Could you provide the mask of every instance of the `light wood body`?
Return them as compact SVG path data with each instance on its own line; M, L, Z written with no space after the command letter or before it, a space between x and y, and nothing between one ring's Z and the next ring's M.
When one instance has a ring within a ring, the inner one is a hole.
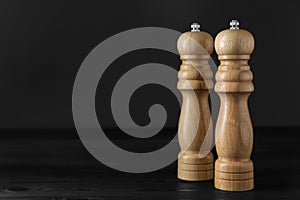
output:
M254 38L249 32L241 29L236 30L225 30L218 34L215 41L215 48L219 56L220 64L216 77L216 81L215 90L218 94L221 101L221 105L215 131L216 135L216 147L218 158L215 164L215 188L228 191L244 191L254 189L254 180L253 163L250 159L253 143L253 130L250 116L248 108L248 96L255 90L252 82L253 76L248 63L251 54L254 48Z
M208 61L213 50L213 39L208 33L202 32L186 32L178 39L178 50L181 55L182 64L178 76L179 79L177 87L181 92L183 99L178 129L178 134L181 151L178 156L178 178L183 180L192 181L196 181L209 180L213 178L213 154L209 153L200 159L199 152L206 134L212 135L211 116L208 101L208 89L213 88L212 77L213 76Z

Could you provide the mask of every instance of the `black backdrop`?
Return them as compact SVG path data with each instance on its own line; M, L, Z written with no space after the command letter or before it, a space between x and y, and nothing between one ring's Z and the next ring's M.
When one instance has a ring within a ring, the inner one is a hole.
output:
M254 126L300 126L300 121L299 90L300 92L299 76L300 68L298 62L300 41L299 37L300 1L294 1L203 1L199 0L189 1L174 1L170 0L158 1L103 1L19 0L0 0L0 7L0 84L1 97L0 102L0 128L73 128L72 107L72 89L76 74L83 60L92 49L105 39L119 32L134 28L150 26L170 28L182 32L189 30L190 23L196 21L200 22L203 30L208 32L214 36L223 29L228 28L228 24L231 19L236 18L240 21L241 27L250 30L254 35L256 42L256 47L250 63L254 76L255 91L250 98L250 107ZM125 55L112 64L102 80L108 87L99 87L97 93L97 110L101 115L101 122L104 127L111 127L115 125L109 118L108 99L106 95L110 95L108 90L112 85L111 76L135 65L154 61L171 65L178 69L180 63L177 57L160 51L144 50ZM142 106L161 101L172 115L168 125L176 127L176 121L179 109L174 96L164 88L156 86L145 86L137 93L130 106L132 115L139 124L147 124L147 118L142 117L147 109ZM160 97L154 100L150 97L158 94ZM213 59L218 63L214 52Z

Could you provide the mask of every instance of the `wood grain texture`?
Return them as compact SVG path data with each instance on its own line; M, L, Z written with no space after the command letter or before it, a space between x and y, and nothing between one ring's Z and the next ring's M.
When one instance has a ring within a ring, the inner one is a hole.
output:
M22 130L18 132L0 131L0 144L1 148L0 155L0 200L7 200L121 200L150 200L183 199L198 200L202 198L210 200L261 200L270 199L275 200L279 199L294 200L300 198L300 156L300 148L295 148L300 142L300 128L259 128L254 131L256 140L252 155L255 162L255 190L244 192L227 192L214 189L212 181L190 182L178 180L176 176L177 166L175 162L169 166L154 172L141 174L131 174L113 170L99 162L88 153L79 139L75 130L70 131L66 130L38 131ZM154 140L146 145L128 140L119 140L120 144L138 150L146 150L155 143L165 143L169 138L161 140ZM119 134L118 131L108 130L106 134ZM55 139L52 135L57 135L59 139ZM171 130L165 129L164 134ZM52 134L51 140L47 135ZM66 139L64 135L71 135ZM5 139L1 137L7 135Z
M216 75L216 81L215 90L220 97L221 103L219 114L216 126L216 146L218 158L215 164L215 188L228 191L244 191L254 189L254 172L253 163L250 159L253 143L253 130L250 116L248 108L248 96L255 90L252 82L253 76L248 63L251 54L254 48L254 39L250 32L240 29L235 30L226 30L219 33L215 40L215 48L221 62Z
M212 77L213 76L208 61L213 50L213 39L207 32L186 32L179 37L177 45L181 56L182 64L178 73L178 79L179 79L177 87L181 92L183 99L178 129L178 134L181 151L178 156L178 178L183 180L192 181L196 181L209 180L213 178L213 155L209 153L200 159L200 149L206 135L213 135L211 116L208 101L208 89L213 88Z

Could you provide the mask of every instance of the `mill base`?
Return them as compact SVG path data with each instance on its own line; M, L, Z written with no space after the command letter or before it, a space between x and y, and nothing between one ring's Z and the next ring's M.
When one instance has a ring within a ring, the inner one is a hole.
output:
M199 154L195 153L194 154L190 153L187 153L183 154L179 154L178 163L178 178L182 180L191 181L202 181L209 180L213 179L213 155L214 154L210 153L205 157L203 158L199 158Z
M229 191L245 191L252 190L254 187L254 180L253 163L251 160L243 162L225 162L218 159L215 164L215 177L214 181L215 183L215 187L220 190Z

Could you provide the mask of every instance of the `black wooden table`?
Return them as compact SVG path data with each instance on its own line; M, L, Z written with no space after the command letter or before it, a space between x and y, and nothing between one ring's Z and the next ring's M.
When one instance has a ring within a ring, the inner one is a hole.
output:
M116 171L101 164L88 153L77 136L75 131L37 131L33 134L28 131L6 131L2 131L0 143L1 148L0 155L0 199L48 199L54 200L112 199L206 199L220 199L224 200L243 199L300 199L300 160L299 156L300 134L300 128L260 128L255 130L255 138L254 151L252 157L255 163L255 190L247 192L223 192L213 188L213 181L199 182L186 182L176 179L176 163L158 171L144 174L132 174ZM131 143L125 139L124 143ZM55 137L59 135L63 137Z

